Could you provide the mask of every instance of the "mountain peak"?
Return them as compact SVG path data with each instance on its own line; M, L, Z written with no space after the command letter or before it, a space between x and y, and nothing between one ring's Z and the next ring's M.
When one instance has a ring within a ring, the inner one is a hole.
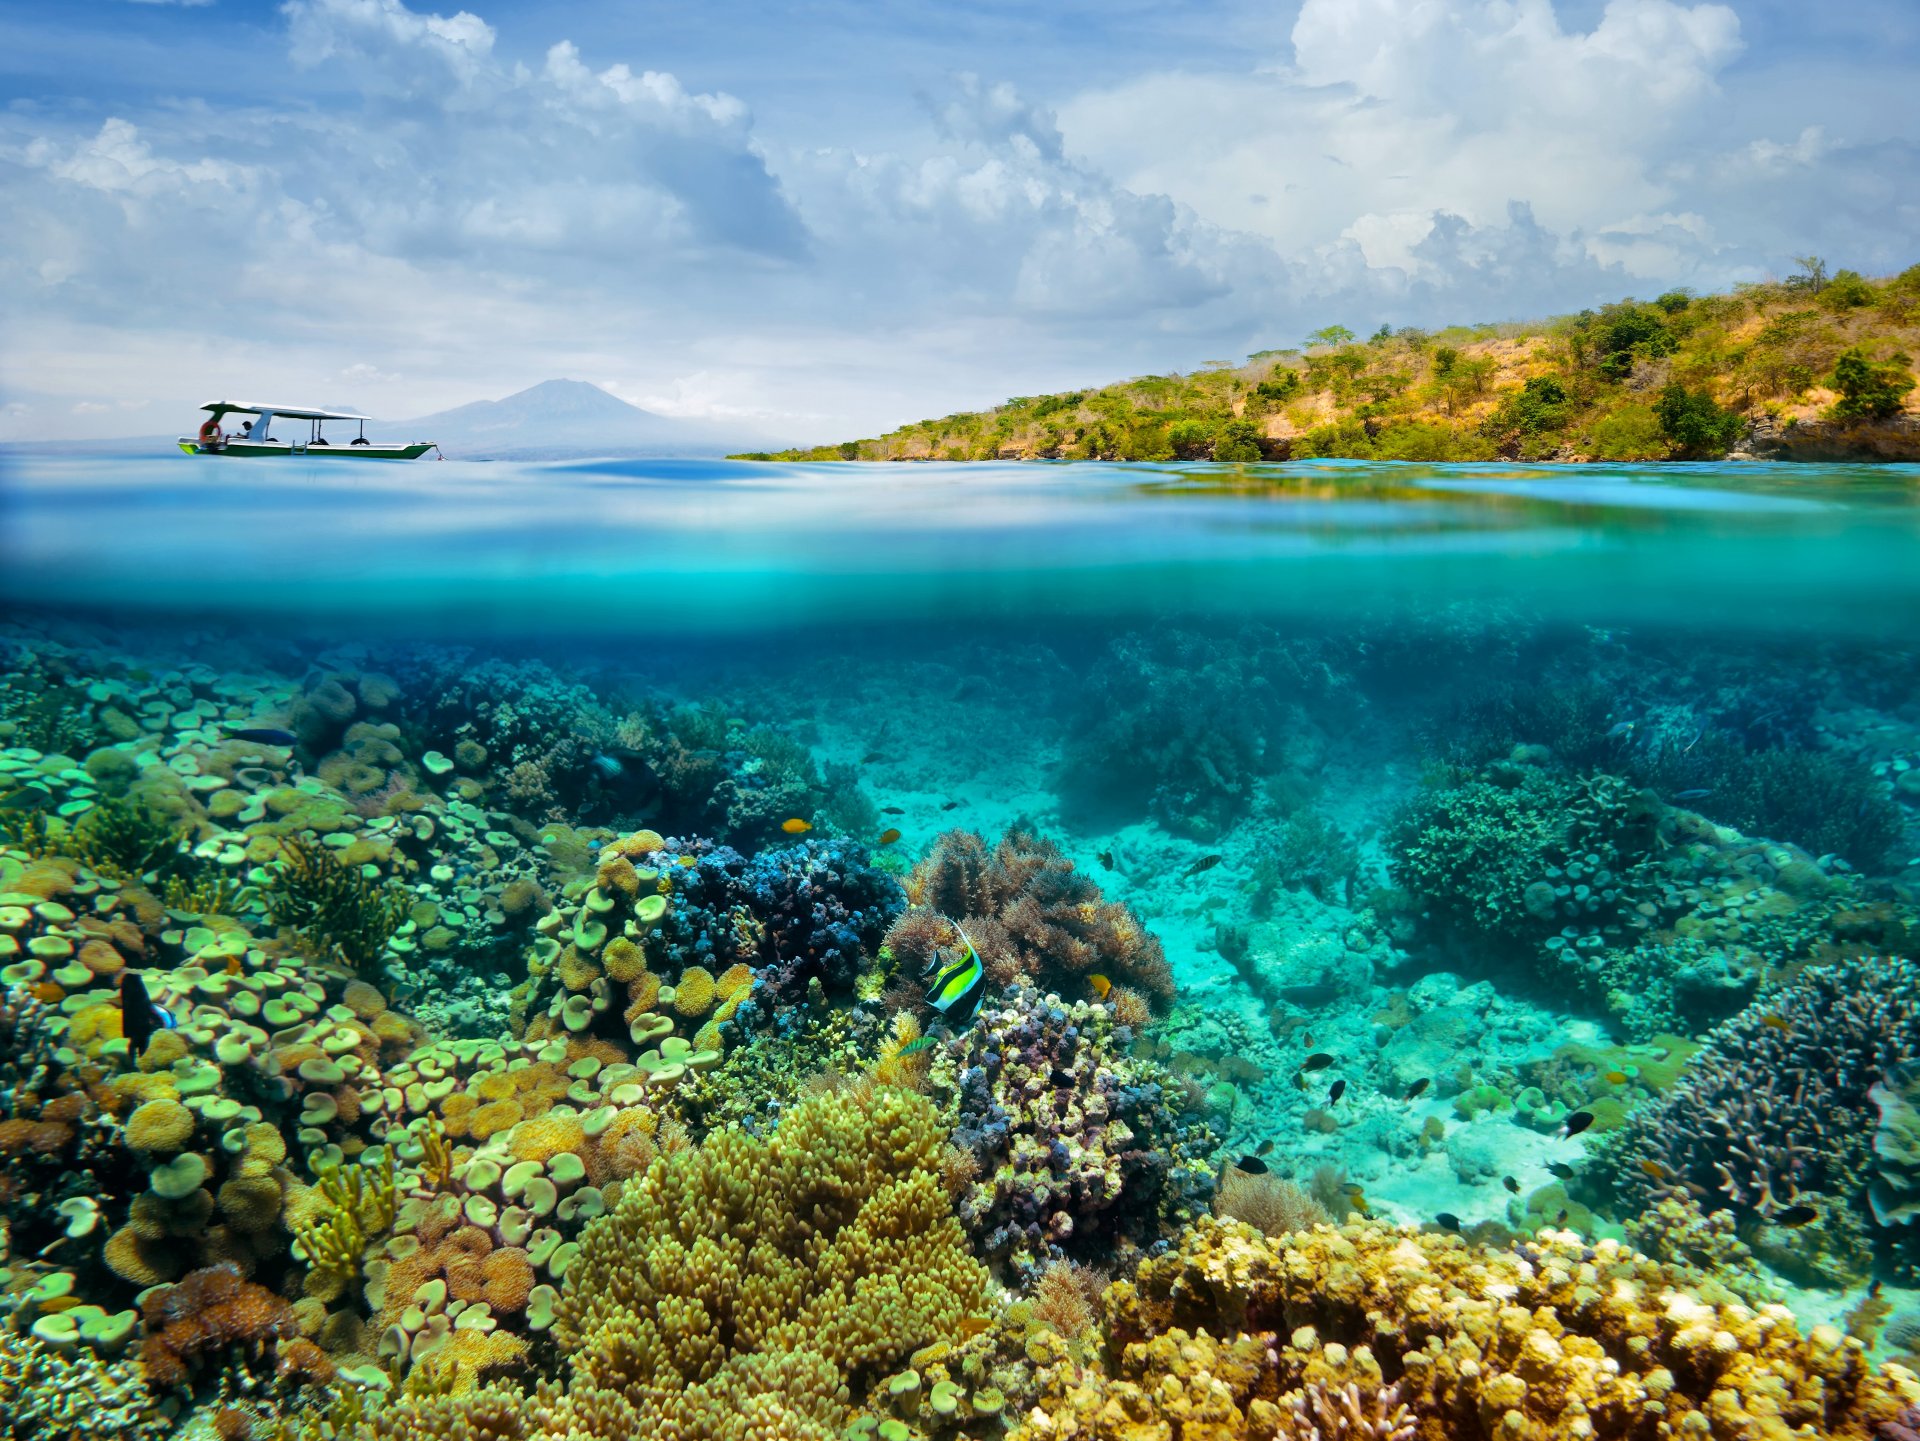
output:
M737 447L738 431L652 412L625 402L595 384L558 378L542 381L499 399L478 401L401 423L407 435L440 443L450 455L515 457L524 458L586 454L713 454Z

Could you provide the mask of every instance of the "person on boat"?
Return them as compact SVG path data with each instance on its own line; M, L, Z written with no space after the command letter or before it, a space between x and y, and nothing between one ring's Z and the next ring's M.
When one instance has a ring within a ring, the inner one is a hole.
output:
M226 437L220 427L218 416L210 416L201 426L198 433L198 445L203 452L212 453L222 448Z
M237 439L243 441L250 439L253 425L252 420L242 421L241 431Z

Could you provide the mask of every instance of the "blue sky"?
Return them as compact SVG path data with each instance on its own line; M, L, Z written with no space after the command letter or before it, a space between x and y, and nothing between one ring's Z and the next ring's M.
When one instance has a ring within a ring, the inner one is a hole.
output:
M1787 271L1803 252L1874 273L1920 262L1920 6L1889 0L1825 7L1766 0L1302 0L1294 4L992 3L489 3L438 9L397 0L17 1L0 10L0 438L106 435L172 430L199 400L245 392L409 416L559 376L591 380L638 404L793 439L832 439L1021 394L1246 355L1336 321L1354 328L1533 316L1682 284L1707 289Z

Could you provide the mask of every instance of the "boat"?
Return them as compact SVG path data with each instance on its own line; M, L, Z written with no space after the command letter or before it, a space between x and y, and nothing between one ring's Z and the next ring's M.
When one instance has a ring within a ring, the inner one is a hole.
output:
M299 455L353 459L412 460L439 448L432 442L386 443L367 440L364 432L369 416L309 407L218 401L200 407L210 414L195 437L178 437L178 445L185 454L248 457ZM358 422L356 438L338 446L325 437L322 430L327 422ZM253 417L239 433L228 434L221 422L231 414ZM281 439L272 434L276 422L292 422L289 438ZM298 434L297 422L309 427L305 437Z

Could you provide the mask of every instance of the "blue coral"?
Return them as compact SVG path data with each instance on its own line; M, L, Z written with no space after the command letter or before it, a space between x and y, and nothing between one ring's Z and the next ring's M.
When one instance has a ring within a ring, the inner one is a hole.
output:
M669 838L665 853L691 858L691 864L674 868L670 908L656 939L667 974L694 964L720 970L742 961L760 973L753 998L740 1009L740 1024L751 1027L771 1019L770 1010L804 1000L815 979L829 996L848 996L906 902L897 880L874 866L866 846L844 839L808 839L763 850L749 858L728 846Z

